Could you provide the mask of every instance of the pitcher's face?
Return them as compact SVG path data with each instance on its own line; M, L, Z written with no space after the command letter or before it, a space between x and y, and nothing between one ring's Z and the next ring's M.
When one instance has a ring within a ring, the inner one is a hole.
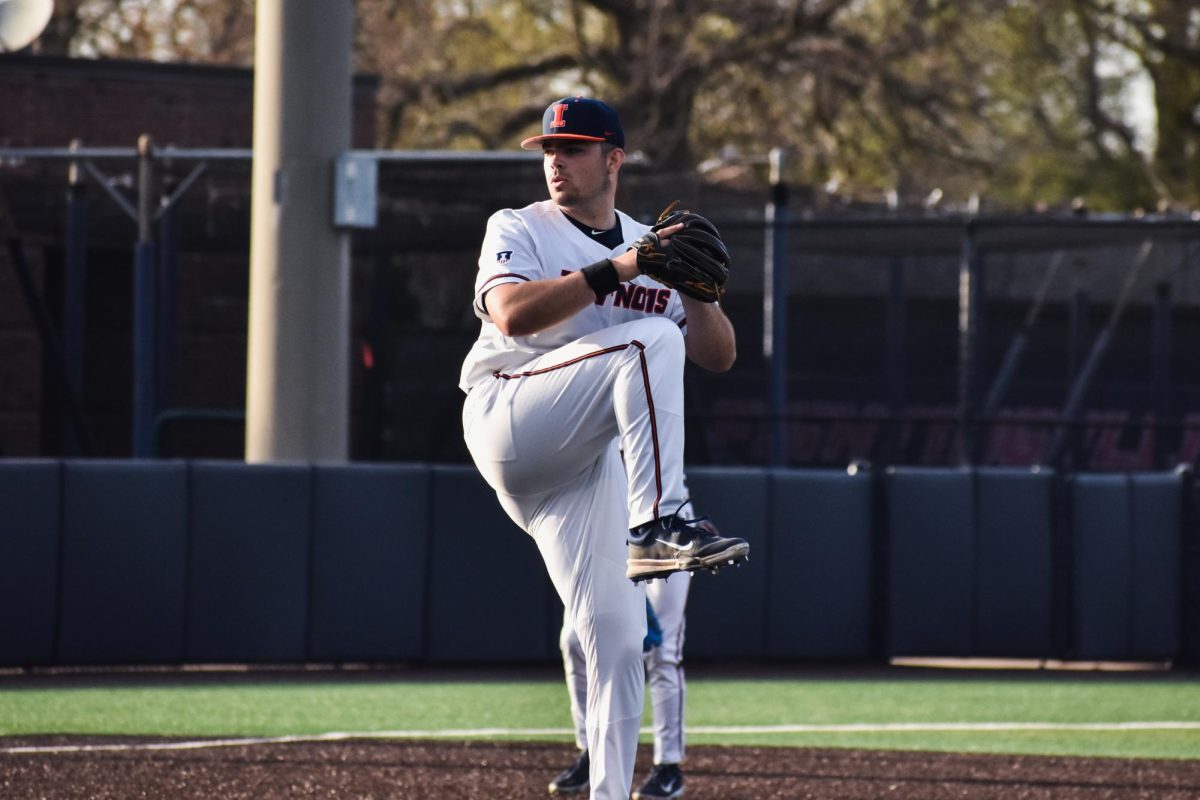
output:
M551 139L543 142L543 164L546 181L551 199L561 206L568 207L591 204L599 199L612 194L616 173L619 163L618 150L611 150L606 157L601 143Z

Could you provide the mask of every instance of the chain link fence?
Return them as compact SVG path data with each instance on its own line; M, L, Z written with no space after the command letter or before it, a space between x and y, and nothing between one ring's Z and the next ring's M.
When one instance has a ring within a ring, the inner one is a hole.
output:
M986 464L1096 470L1165 469L1200 459L1200 223L1187 219L1031 215L1027 217L898 216L874 209L837 213L794 207L769 227L767 206L779 193L706 185L692 175L662 175L633 163L622 177L619 206L648 221L673 198L712 216L738 260L725 305L739 335L739 360L730 373L715 375L687 368L688 463L805 466ZM138 368L134 361L136 245L147 236L154 246L153 397L155 452L162 457L242 457L250 211L249 151L153 151L151 180L142 188L138 154L127 147L71 159L62 151L0 152L0 188L11 222L0 266L0 447L6 455L128 455ZM478 249L488 215L498 207L524 205L546 195L537 158L471 159L425 156L379 161L378 225L353 234L352 459L457 462L469 460L461 438L458 367L479 328L469 306ZM764 312L778 270L786 271L786 311L768 334ZM786 354L786 364L770 358L772 346Z

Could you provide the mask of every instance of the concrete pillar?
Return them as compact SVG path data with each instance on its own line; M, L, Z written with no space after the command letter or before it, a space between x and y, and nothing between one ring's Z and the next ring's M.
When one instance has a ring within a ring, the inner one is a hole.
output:
M338 154L351 146L353 5L351 0L257 0L256 17L250 297L245 455L248 462L297 461L344 461L348 456L349 354L349 235L332 227L334 162Z

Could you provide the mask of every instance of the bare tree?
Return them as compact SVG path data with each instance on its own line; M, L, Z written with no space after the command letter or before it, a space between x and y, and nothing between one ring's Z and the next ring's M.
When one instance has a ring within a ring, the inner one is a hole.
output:
M1200 204L1200 0L606 0L356 0L358 69L380 76L380 145L415 148L503 148L534 128L547 101L572 92L602 95L621 110L632 142L663 168L684 169L732 152L760 156L776 145L791 150L789 179L853 198L880 199L886 191L917 199L936 187L959 199L976 192L1010 207L1086 194L1092 207L1126 208L1162 200ZM253 56L253 3L230 0L60 0L42 52L250 64ZM1153 82L1158 125L1151 154L1123 103L1138 70Z
M250 65L253 57L253 3L229 0L86 0L57 0L50 23L33 48L40 54L138 58Z
M1200 0L1148 0L1144 2L1121 2L1117 0L1088 0L1086 10L1106 39L1134 55L1149 75L1154 90L1155 140L1152 159L1148 165L1154 185L1164 203L1200 204Z

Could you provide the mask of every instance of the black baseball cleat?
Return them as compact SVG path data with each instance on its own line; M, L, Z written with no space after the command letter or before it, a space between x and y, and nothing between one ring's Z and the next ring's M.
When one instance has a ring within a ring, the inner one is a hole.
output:
M738 564L748 559L749 546L745 539L721 536L704 518L686 520L676 515L670 515L642 525L631 531L628 543L627 577L635 582L666 577L676 572L709 569Z
M677 764L656 764L645 782L632 793L632 800L674 800L683 796L684 792L682 771Z
M590 763L588 751L584 750L573 763L550 782L548 792L552 795L561 795L585 793L589 790L590 779L589 777Z

